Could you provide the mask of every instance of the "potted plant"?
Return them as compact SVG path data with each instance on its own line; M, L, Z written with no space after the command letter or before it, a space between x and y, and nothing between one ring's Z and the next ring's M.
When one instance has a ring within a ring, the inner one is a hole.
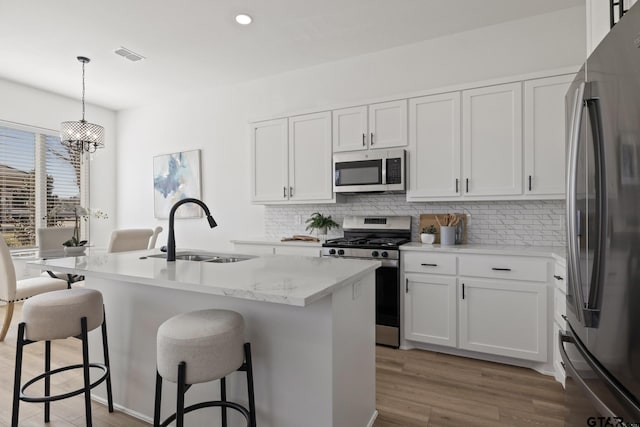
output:
M435 240L435 236L437 232L437 228L433 225L429 225L431 226L425 227L423 228L421 232L421 242L427 244L432 244Z
M339 224L334 221L330 215L325 217L325 216L318 212L311 214L311 217L304 222L309 225L307 225L306 230L311 230L316 229L318 235L326 235L328 230L335 228L339 228Z
M77 206L65 212L72 212L74 216L74 226L72 238L62 243L66 255L78 255L83 254L86 248L85 245L89 242L86 240L81 240L80 233L81 221L85 221L91 216L100 219L104 219L109 218L107 214L99 210L93 210L79 206ZM60 213L65 211L65 207L56 207L48 213L50 217L55 218ZM58 222L62 222L59 219Z

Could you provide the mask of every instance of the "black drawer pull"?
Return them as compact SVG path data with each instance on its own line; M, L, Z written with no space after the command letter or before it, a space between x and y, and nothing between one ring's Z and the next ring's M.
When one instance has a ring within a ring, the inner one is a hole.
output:
M554 275L553 277L557 280L564 280L563 277L562 277L558 275Z
M496 267L492 268L492 270L497 271L511 271L511 269L509 268L494 268Z
M424 266L437 267L437 264L429 263L423 263L420 265Z
M465 297L465 285L466 284L462 283L462 298L464 301Z

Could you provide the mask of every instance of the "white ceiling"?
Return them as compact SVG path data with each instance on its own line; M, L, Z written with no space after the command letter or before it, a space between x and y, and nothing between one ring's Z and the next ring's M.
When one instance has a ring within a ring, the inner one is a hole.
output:
M79 99L81 90L81 66L74 58L80 54L92 59L86 70L87 101L116 110L142 105L158 97L249 80L450 34L583 4L584 0L307 0L112 0L104 1L70 0L0 0L0 77ZM121 45L147 57L145 61L131 62L113 53ZM233 17L240 12L249 12L255 22L246 28L236 24Z

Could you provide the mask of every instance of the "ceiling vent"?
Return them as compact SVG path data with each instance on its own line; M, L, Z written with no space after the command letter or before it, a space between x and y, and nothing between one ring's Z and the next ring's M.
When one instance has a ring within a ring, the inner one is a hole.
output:
M120 48L115 50L114 52L118 55L123 57L133 62L137 62L146 58L124 47L120 47Z

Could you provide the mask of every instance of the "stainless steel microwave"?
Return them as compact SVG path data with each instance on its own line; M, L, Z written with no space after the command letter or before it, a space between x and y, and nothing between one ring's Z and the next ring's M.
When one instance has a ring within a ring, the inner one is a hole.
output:
M387 192L404 192L406 188L405 168L406 158L406 152L402 148L392 150L370 150L359 152L336 153L333 157L334 182L333 189L335 193Z

